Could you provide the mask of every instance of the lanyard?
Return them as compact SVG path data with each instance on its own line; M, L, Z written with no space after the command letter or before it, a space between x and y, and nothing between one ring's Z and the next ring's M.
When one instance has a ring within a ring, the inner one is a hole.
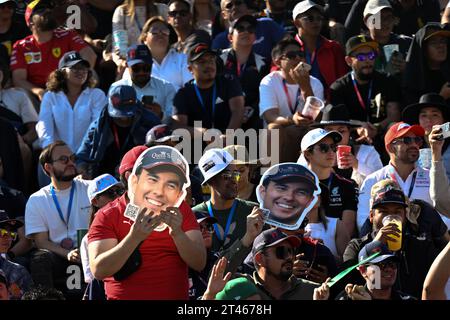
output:
M240 77L242 72L244 72L246 67L246 63L241 66L241 64L240 66L237 60L236 61L236 72L239 79Z
M193 85L198 99L204 112L206 113L207 110L202 97L199 89L196 83L196 81L194 81ZM214 124L214 119L216 104L215 105L216 99L216 85L215 81L213 86L212 103L212 121Z
M296 99L294 106L293 104L292 106L292 101L291 101L285 79L283 79L283 83L282 81L284 91L287 99L288 101L288 105L291 112L293 115L296 111L300 100L300 89L299 87L297 92Z
M295 37L295 38L300 44L304 49L306 56L306 60L308 64L312 67L315 61L317 48L319 46L320 40L319 38L317 41L316 49L311 53L310 54L306 47L307 46L304 46L303 42L299 36L298 33Z
M62 221L66 226L68 228L71 212L73 198L76 187L75 183L72 180L72 184L71 188L69 201L67 211L67 223L65 220L62 211L53 186L50 186L50 189L53 200L56 208L58 212L59 216Z
M220 241L225 242L225 240L228 234L231 223L232 220L237 206L237 201L235 201L234 200L233 205L230 211L225 230L224 232L223 239L221 238L219 230L217 224L214 224L214 227L216 234L217 237ZM212 217L214 217L213 211L212 208L211 201L207 201L209 202L207 203L209 215Z
M329 191L331 195L331 186L333 179L333 174L332 172L328 180L328 186L327 184L328 188L328 193Z
M373 81L370 81L370 83L367 100L365 103L363 100L361 94L358 88L357 83L355 79L354 72L351 72L351 76L354 88L355 91L359 102L364 111L365 110L367 109L365 108L370 106L370 101L372 93L373 83ZM366 105L367 102L367 107Z
M415 171L413 175L412 179L408 193L408 198L410 198L415 186L416 177L417 175L417 171ZM390 174L391 179L393 180L399 185L398 181L394 173L394 172L391 171Z
M114 140L118 150L120 151L121 150L120 146L120 142L117 129L116 125L113 122L112 124L113 133L114 137Z

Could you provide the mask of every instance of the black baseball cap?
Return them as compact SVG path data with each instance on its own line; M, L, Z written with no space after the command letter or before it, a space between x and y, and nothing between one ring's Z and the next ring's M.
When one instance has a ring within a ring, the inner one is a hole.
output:
M283 163L279 165L273 166L263 175L263 179L262 184L267 185L271 181L278 181L286 179L290 179L299 181L303 181L307 183L315 190L317 190L316 179L313 173L307 168L299 164L295 163Z
M146 145L149 145L155 143L160 143L165 142L171 140L177 140L182 136L178 135L174 135L172 130L169 125L165 124L161 124L156 126L155 126L147 132L146 137Z
M351 53L361 47L366 46L367 46L378 52L379 48L378 43L369 38L364 35L356 35L358 36L351 37L346 43L346 54L347 56L351 55Z
M3 210L0 210L0 227L8 226L11 229L16 230L23 226L24 224L20 220L14 219L10 219L7 212Z
M148 64L152 64L153 60L152 55L147 45L139 44L141 45L133 45L127 49L127 64L130 68L131 67L136 64L141 63Z
M83 63L87 68L91 68L89 62L82 58L78 51L70 51L66 53L65 53L60 60L58 65L58 69L66 68L70 68L79 63Z
M216 52L210 48L207 44L203 43L199 43L194 46L193 46L189 52L189 59L188 57L189 62L193 62L201 57L206 54L210 54L216 56Z
M218 221L215 217L211 217L211 216L205 214L205 213L197 211L194 211L197 221L199 224L204 221L207 222L211 224L217 223Z
M157 146L146 149L137 159L133 169L133 174L140 169L145 169L149 170L156 167L160 166L164 166L171 167L179 176L183 182L183 183L187 183L187 177L186 179L187 169L187 162L185 159L177 149L167 146Z
M256 237L253 243L252 252L253 257L259 252L264 249L269 247L274 246L284 241L290 242L293 247L298 247L301 243L300 239L296 236L291 235L289 236L278 229L273 228L264 231Z
M239 18L233 21L230 25L229 29L229 33L233 33L232 32L237 26L243 22L247 22L251 25L256 28L257 24L258 23L256 18L254 16L250 15L244 15Z
M135 89L131 86L124 85L120 85L112 88L109 93L108 98L108 113L110 117L116 118L120 118L125 117L130 118L134 116L140 104L137 99Z

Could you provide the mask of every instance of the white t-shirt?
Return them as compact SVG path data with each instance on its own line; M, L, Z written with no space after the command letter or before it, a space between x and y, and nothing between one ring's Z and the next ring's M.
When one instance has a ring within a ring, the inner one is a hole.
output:
M86 234L83 238L81 242L80 251L81 260L83 269L84 277L86 283L91 283L94 278L90 268L88 252L88 235Z
M88 129L92 122L96 120L103 108L107 105L108 101L103 91L96 88L87 88L82 91L73 108L66 95L63 91L55 92L47 92L44 94L39 115L39 121L36 126L36 129L40 142L42 148L58 140L64 141L74 153L78 150Z
M260 89L260 116L263 117L263 114L268 110L278 108L279 110L279 115L283 117L288 117L292 115L289 105L288 99L284 90L282 72L280 71L274 71L263 78L260 84L259 91ZM310 81L314 96L324 101L324 89L322 83L316 78L310 75ZM298 95L299 85L286 84L286 85L291 103L295 103ZM305 103L304 99L300 95L300 99L296 111L301 112ZM264 121L266 126L266 122Z
M4 107L20 116L24 124L38 121L38 115L26 93L19 89L15 88L11 88L7 89L0 89L0 100L3 104Z
M323 244L332 252L335 257L339 257L337 250L336 242L337 222L338 218L333 218L327 217L328 221L327 227L326 231L323 222L315 223L308 223L305 228L305 235L314 239L319 239L323 240Z
M74 193L72 206L68 228L61 219L57 210L50 191L50 184L31 195L26 205L25 216L25 233L27 237L36 233L49 232L49 240L59 245L61 241L67 237L71 238L76 245L77 241L77 229L88 229L89 219L90 203L87 194L87 189L90 181L74 179L76 189ZM71 188L55 192L65 221L67 221L67 211L70 195Z
M177 92L185 83L191 80L193 76L188 69L187 57L186 54L176 52L175 49L170 49L166 56L164 58L160 65L154 58L153 61L151 73L152 77L160 78L172 84ZM122 79L130 79L129 69L127 67L124 73Z

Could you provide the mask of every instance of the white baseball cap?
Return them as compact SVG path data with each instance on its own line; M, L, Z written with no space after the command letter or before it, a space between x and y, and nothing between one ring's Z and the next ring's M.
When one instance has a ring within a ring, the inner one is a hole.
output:
M206 151L200 159L198 165L203 175L204 179L202 185L215 176L224 170L234 159L231 154L224 150L219 148L213 148Z
M339 132L335 131L328 131L324 129L320 128L318 128L308 132L302 139L301 144L301 151L303 152L320 141L321 140L328 136L329 136L333 139L335 143L339 142L342 140L342 136Z
M297 3L293 10L293 20L295 20L299 14L301 14L311 9L311 8L315 8L318 9L323 15L323 7L317 4L312 1L308 0L305 0L298 3Z
M367 16L372 15L374 15L378 13L382 10L386 8L392 9L392 7L389 1L387 0L369 0L366 5L363 14L364 20Z
M111 175L109 174L104 174L97 177L90 182L87 190L88 196L90 202L99 194L105 191L114 186L121 184L118 180Z

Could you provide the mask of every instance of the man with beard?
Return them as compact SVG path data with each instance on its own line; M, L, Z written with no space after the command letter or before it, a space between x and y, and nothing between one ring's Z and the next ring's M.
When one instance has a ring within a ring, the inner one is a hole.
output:
M244 98L239 81L235 76L229 74L225 75L218 75L217 64L218 55L205 44L201 43L192 48L188 57L189 69L193 75L194 79L187 83L175 94L173 118L176 126L186 128L192 132L197 131L204 131L211 128L216 128L224 133L226 129L240 129L244 119ZM202 121L202 128L194 127L194 121Z
M331 86L331 103L334 105L342 104L346 105L349 111L350 119L364 122L364 135L372 140L378 135L380 138L389 124L400 120L400 89L394 78L378 72L374 70L375 60L379 52L378 43L363 35L359 35L349 39L346 44L346 54L345 61L353 70L334 82Z
M266 7L259 16L270 18L274 21L281 27L282 27L287 34L295 35L297 31L292 19L292 11L288 9L288 0L265 0Z
M11 66L13 82L15 86L28 90L41 100L43 96L47 79L50 73L58 68L58 63L61 57L68 51L78 51L83 59L87 60L92 68L95 64L96 58L96 54L78 34L72 30L67 30L57 29L58 25L54 16L53 11L54 6L50 1L40 0L35 0L28 5L25 16L26 23L30 28L32 34L25 38L16 42L13 47L13 51L11 57Z
M314 300L327 300L329 292L325 283L323 287L316 283L296 277L293 273L293 268L295 256L295 249L301 244L301 240L295 236L289 236L278 229L272 228L264 231L257 236L254 241L251 254L256 271L251 275L248 274L244 276L255 283L262 300ZM315 294L315 289L319 290L319 286L321 292L324 293L321 298Z
M130 78L119 80L111 85L110 92L116 87L121 85L132 86L136 91L137 99L143 102L145 107L154 113L163 120L164 123L168 123L172 116L173 100L176 92L172 84L162 79L151 76L151 73L153 61L152 55L147 45L134 45L129 48L127 52L127 67L130 74ZM151 99L151 101L146 102L146 99Z
M241 170L245 165L232 163L234 159L231 154L222 149L214 148L206 151L199 161L198 165L203 175L204 179L203 184L207 183L211 190L211 199L198 205L193 208L193 212L201 212L215 218L219 221L214 225L214 233L213 237L212 250L217 252L228 248L237 240L242 239L246 232L247 217L258 204L237 198L238 192L238 183L241 176Z
M369 216L370 208L370 196L372 187L379 181L385 179L391 179L396 181L408 198L422 200L432 205L432 201L430 195L430 178L429 171L415 164L419 157L419 150L423 143L425 131L420 125L410 125L403 122L399 122L392 126L385 135L385 147L389 155L390 163L381 169L367 176L362 185L360 190L357 217L357 226L361 237L367 232L361 232L364 224Z
M90 203L87 195L88 181L74 179L78 174L75 163L75 155L63 141L57 141L44 148L40 155L39 161L44 171L51 179L50 185L44 187L30 196L25 209L25 235L35 242L37 249L32 255L30 268L32 277L35 283L48 287L53 287L55 279L66 276L67 267L72 263L80 264L80 258L79 251L76 247L78 229L88 229Z

